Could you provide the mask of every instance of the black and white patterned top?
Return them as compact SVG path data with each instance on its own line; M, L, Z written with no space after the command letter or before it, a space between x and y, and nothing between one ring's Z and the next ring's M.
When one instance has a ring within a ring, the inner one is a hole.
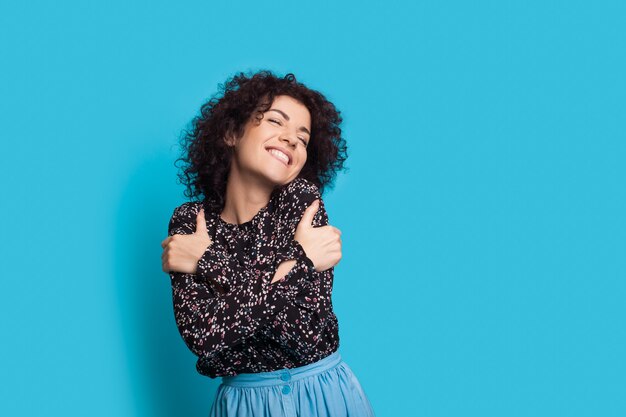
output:
M199 260L196 274L170 272L175 320L180 334L189 349L198 357L196 368L199 373L212 378L247 373L255 373L302 366L319 360L336 351L339 345L338 322L333 310L331 301L334 272L334 267L318 273L300 244L293 239L298 225L307 207L316 199L321 200L312 226L328 225L328 218L318 187L306 179L298 178L274 190L268 203L249 221L239 225L225 222L220 216L221 210L211 198L200 202L186 202L175 208L168 227L168 235L195 233L197 213L204 207L208 233L213 242ZM270 283L279 264L287 259L296 259L296 264L281 281Z

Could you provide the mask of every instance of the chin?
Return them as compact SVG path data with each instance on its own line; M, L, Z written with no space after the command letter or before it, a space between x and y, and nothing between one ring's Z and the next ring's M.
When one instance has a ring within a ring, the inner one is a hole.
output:
M294 166L284 167L272 166L264 165L257 170L258 175L262 177L264 181L270 183L274 186L280 186L286 184L290 182L298 176L300 170L295 170Z
M275 187L283 185L290 182L293 179L291 175L287 175L285 172L281 174L276 172L264 172L262 175L266 182L271 183Z

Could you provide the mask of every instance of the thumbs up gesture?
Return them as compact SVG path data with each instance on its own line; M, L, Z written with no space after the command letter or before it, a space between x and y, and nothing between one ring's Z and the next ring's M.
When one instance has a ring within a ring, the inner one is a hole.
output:
M167 272L174 271L195 274L197 269L197 263L209 246L213 243L208 233L205 217L203 208L198 213L196 220L196 229L194 233L190 234L176 234L169 236L161 242L163 252L161 257L162 261L162 271Z
M294 238L303 248L307 256L313 262L316 271L320 272L335 266L340 261L342 256L341 247L341 231L337 228L331 225L316 227L312 224L315 215L319 207L319 201L317 198L305 211L297 227Z

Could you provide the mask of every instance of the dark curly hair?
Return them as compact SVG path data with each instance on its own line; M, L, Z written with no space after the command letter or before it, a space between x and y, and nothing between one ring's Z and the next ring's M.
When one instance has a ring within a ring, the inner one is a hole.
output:
M226 144L224 138L230 134L235 134L238 138L243 135L247 121L253 116L260 120L278 95L288 95L302 103L309 110L311 117L311 138L307 148L307 160L298 176L314 183L323 195L325 188L333 182L337 172L342 169L347 156L347 147L339 126L343 120L338 109L318 91L310 89L296 80L294 74L290 73L281 78L277 76L269 70L262 70L252 74L240 72L218 86L218 92L202 105L200 113L191 122L191 127L184 130L180 143L183 155L174 162L182 161L181 171L178 175L180 182L186 186L185 197L196 198L202 195L207 198L212 205L222 208L225 202L226 184L234 149Z

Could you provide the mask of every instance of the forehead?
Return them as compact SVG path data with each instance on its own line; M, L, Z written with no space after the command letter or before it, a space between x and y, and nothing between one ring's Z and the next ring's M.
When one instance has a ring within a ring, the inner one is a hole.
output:
M278 109L283 111L289 117L289 121L297 124L301 124L310 127L310 112L306 106L297 100L290 96L284 95L280 95L275 97L270 109Z

